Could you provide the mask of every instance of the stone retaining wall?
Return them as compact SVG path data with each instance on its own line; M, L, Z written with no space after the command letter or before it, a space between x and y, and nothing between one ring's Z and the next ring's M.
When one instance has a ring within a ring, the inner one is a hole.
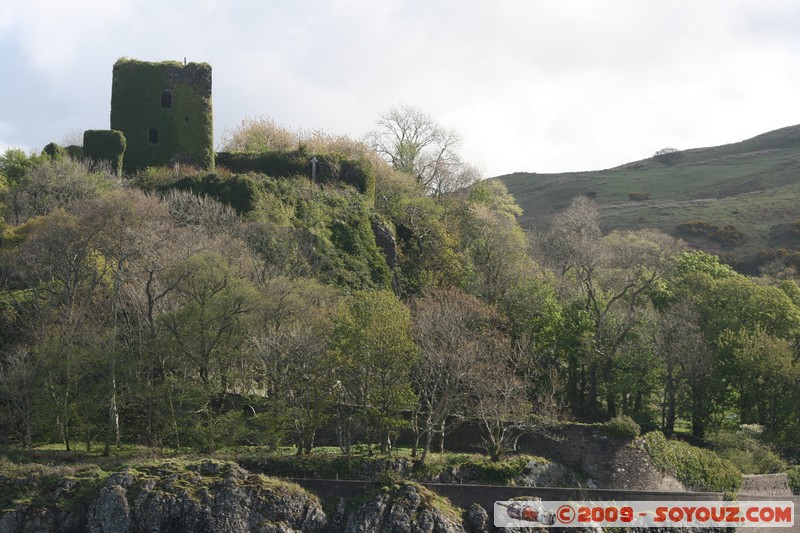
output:
M639 440L610 436L597 426L579 424L570 424L551 430L546 434L531 433L521 436L517 444L517 452L541 456L589 476L586 484L591 488L600 488L653 491L686 491L685 487L674 477L661 474L653 465L649 455ZM466 424L448 438L447 447L450 451L467 452L476 451L475 429Z
M751 495L786 496L791 496L792 492L789 486L788 477L784 472L777 474L753 475L744 475L742 485L739 492L740 494Z
M456 506L466 509L473 503L477 503L486 509L491 510L495 501L526 497L535 497L547 501L582 500L605 501L670 501L681 500L704 501L721 501L724 494L717 492L689 493L685 492L667 492L597 489L493 486L489 485L421 483L427 488L448 499ZM316 494L324 500L341 498L350 499L356 498L368 491L377 489L379 484L367 481L308 479L291 479L291 481Z

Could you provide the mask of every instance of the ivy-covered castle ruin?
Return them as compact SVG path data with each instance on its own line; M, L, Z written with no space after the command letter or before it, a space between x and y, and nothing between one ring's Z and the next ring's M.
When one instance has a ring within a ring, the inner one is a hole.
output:
M124 171L133 171L150 166L161 166L179 164L189 164L208 169L214 167L212 106L212 81L211 66L206 63L193 63L183 64L172 61L152 63L122 58L117 61L113 68L110 128L124 134L126 145L123 167Z

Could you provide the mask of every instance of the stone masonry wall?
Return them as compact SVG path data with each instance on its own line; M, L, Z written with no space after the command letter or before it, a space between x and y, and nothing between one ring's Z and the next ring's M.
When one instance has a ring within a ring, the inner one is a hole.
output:
M532 433L521 436L516 447L518 452L544 457L572 469L583 473L592 479L586 483L597 488L664 491L686 491L685 487L674 477L664 475L657 471L640 441L615 437L607 434L597 426L577 424L571 424L549 431L549 435ZM478 429L465 424L449 437L446 444L448 450L459 452L477 452Z
M740 489L740 494L753 495L786 496L791 496L792 494L788 481L788 477L784 472L777 474L755 475L744 475L742 485Z
M523 436L518 443L519 452L540 455L569 467L583 472L592 478L599 488L608 488L634 490L681 491L686 490L678 480L671 476L666 476L657 471L640 441L610 436L596 426L573 424L554 431L552 438L540 435L532 434Z

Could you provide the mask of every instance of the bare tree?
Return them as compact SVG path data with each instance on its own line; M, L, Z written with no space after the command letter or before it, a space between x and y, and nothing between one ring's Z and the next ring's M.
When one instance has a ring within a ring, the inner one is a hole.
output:
M457 151L461 144L461 137L455 130L443 127L428 114L415 107L402 105L381 114L376 124L377 128L368 134L366 138L368 144L397 170L410 174L428 191L435 195L447 193L465 187L481 178L477 169L465 163Z
M513 450L519 437L525 432L533 429L532 406L526 397L527 385L504 360L503 354L511 351L508 345L498 338L489 349L494 352L493 356L484 358L477 369L481 377L472 383L477 402L474 408L474 414L483 430L482 436L485 447L493 461L499 460L506 451Z
M45 158L29 168L16 187L10 191L8 200L9 206L8 212L11 223L19 224L35 216L45 215L58 208L65 208L77 201L96 197L103 191L118 187L120 183L108 167L100 166L94 169L87 163L65 158L53 159Z
M34 400L35 396L37 362L35 357L25 345L17 345L5 354L0 354L0 394L12 406L16 421L14 426L21 438L23 445L30 449L33 443Z
M412 303L415 341L420 350L420 356L413 369L413 384L420 399L415 414L416 450L422 440L422 454L419 460L424 463L435 435L443 442L447 432L470 415L470 407L473 402L473 382L481 378L478 374L481 358L480 352L486 347L483 338L492 327L491 321L497 320L496 312L475 298L455 289L437 289Z

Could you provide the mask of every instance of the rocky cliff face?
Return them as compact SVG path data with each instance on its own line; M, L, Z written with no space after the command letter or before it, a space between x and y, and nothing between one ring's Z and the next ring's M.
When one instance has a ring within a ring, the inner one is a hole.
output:
M364 533L375 532L398 533L465 533L459 513L446 511L447 503L443 502L438 506L432 501L435 496L429 491L419 486L411 484L401 484L367 501L348 517L343 530L346 533Z
M420 486L404 483L385 489L348 512L344 500L326 514L319 499L297 485L249 472L230 462L203 461L192 463L166 462L161 464L130 467L110 475L96 469L76 475L72 472L33 471L25 476L0 476L0 520L0 533L56 532L63 533L181 532L340 533L416 532L421 533L464 533L460 512L449 507L449 503Z
M245 532L281 533L302 532L323 533L327 530L328 521L319 501L295 485L252 474L231 463L205 462L179 465L167 463L162 465L130 468L110 475L97 486L75 486L80 484L91 485L98 482L84 481L60 483L51 494L39 494L31 504L17 506L0 517L0 533L32 532L36 531L109 533L132 532Z

